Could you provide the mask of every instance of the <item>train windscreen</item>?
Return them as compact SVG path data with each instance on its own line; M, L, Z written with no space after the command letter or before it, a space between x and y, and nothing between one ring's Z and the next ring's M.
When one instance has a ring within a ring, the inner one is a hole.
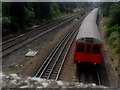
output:
M80 52L84 52L85 44L81 43L77 45L77 50L75 51Z
M92 52L94 54L100 54L100 45L93 45Z
M86 52L88 53L92 52L90 51L91 49L91 45L89 44L87 44Z

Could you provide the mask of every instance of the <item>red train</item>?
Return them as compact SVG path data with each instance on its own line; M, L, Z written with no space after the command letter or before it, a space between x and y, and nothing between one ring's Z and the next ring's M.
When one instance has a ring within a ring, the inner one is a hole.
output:
M96 64L100 64L102 60L102 41L100 32L97 25L98 12L98 8L96 8L90 12L85 18L82 23L77 36L76 39L75 47L74 56L74 60L75 64L77 62L88 62Z

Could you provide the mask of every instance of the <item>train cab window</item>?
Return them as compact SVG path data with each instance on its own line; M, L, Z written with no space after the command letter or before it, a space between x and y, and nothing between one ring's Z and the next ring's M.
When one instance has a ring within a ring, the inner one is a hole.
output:
M75 51L80 52L84 52L85 45L82 43L81 43L77 45L77 50Z
M91 45L89 44L87 44L86 51L88 53L90 53Z
M93 45L92 52L94 54L100 54L100 45Z

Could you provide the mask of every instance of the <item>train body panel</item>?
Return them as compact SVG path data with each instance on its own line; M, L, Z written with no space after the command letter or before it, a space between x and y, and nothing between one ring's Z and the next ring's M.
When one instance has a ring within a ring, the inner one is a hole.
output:
M91 12L91 13L86 16L82 23L77 36L76 39L74 55L74 62L87 62L96 63L100 64L102 60L102 42L101 35L96 22L97 22L98 13L98 9L97 8L92 11Z

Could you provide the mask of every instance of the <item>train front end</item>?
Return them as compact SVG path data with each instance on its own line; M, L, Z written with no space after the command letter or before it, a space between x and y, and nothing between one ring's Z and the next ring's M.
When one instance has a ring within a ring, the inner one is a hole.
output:
M102 43L92 38L83 38L81 39L76 41L75 49L74 54L74 60L75 64L77 62L89 62L95 64L100 64L102 60Z

